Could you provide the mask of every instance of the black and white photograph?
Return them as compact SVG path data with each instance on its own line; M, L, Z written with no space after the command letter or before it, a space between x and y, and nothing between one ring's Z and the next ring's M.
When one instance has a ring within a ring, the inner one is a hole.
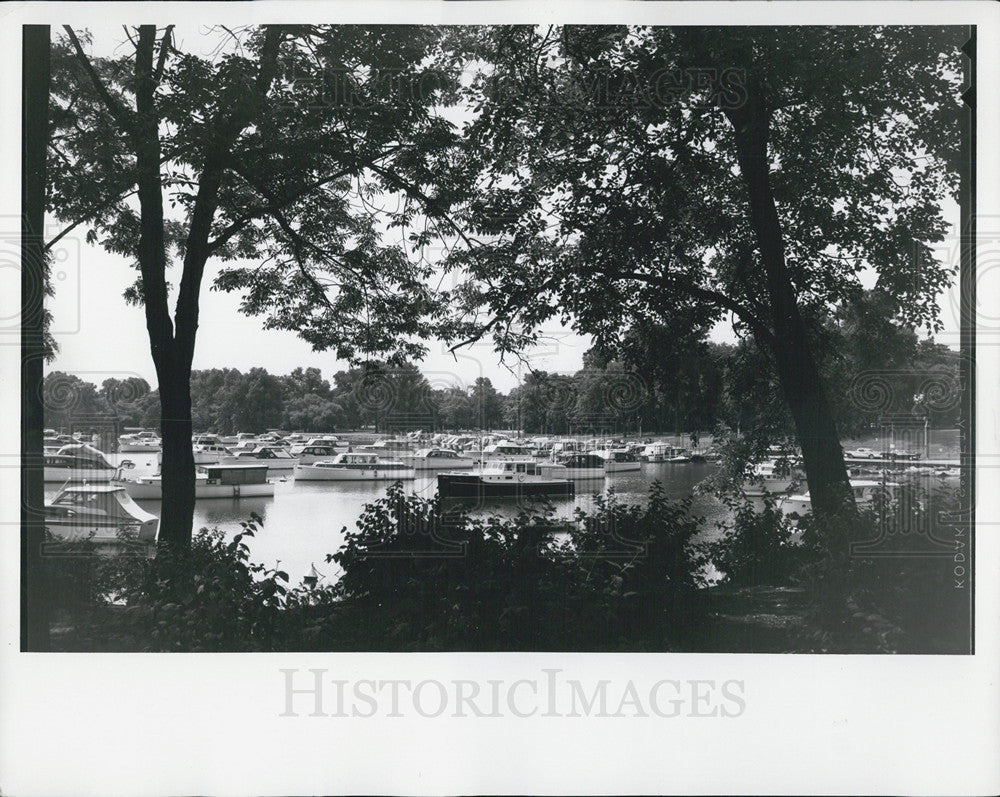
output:
M4 193L3 376L4 634L0 784L4 794L557 793L996 793L995 721L997 626L995 311L1000 209L996 202L997 8L988 3L617 3L586 5L425 2L410 4L15 4L3 37L12 79L2 128L11 153Z

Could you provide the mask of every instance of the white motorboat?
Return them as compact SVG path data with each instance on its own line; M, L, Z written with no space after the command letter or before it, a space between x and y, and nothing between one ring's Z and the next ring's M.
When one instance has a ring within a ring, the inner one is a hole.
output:
M212 464L203 466L203 473L196 473L195 486L195 499L220 498L263 497L274 496L275 484L267 480L267 467L263 465L245 464ZM158 474L147 476L139 476L132 479L122 479L117 483L124 488L132 498L140 500L162 500L162 476Z
M871 505L875 498L880 493L886 494L892 500L898 493L901 484L894 482L863 480L855 480L851 479L850 485L856 504L861 507ZM802 494L793 494L780 499L778 507L782 514L793 519L812 513L811 499L808 491Z
M387 459L394 458L398 458L400 454L408 453L414 450L412 441L405 439L383 439L366 446L360 446L356 450L362 453L370 453Z
M397 460L385 460L374 454L366 452L340 453L331 460L318 461L310 465L297 464L294 470L295 481L390 481L415 479L414 469Z
M467 473L442 473L437 476L439 492L442 498L455 497L490 498L520 497L540 495L571 496L575 494L574 482L569 479L545 475L541 471L542 463L523 458L519 460L510 459L490 461L480 468Z
M802 480L802 474L796 469L789 466L781 467L774 461L765 461L755 466L748 477L744 489L744 494L749 497L762 497L766 494L777 495L787 493L798 486Z
M404 464L416 470L453 469L473 468L474 460L470 457L465 457L452 450L441 448L427 448L420 450L413 454L400 455L398 459Z
M638 458L634 453L627 449L611 449L595 453L604 460L604 465L606 473L614 473L641 470L641 464Z
M156 452L160 450L162 445L161 439L157 433L151 430L145 430L134 433L121 435L118 439L118 449L120 453L145 453Z
M113 552L124 543L118 533L123 530L133 532L138 543L151 546L156 542L159 524L159 518L139 507L120 484L68 484L59 490L52 500L45 503L45 525L52 537L67 542L77 542L88 539L98 547L98 552Z
M548 462L544 461L539 463L539 471L542 475L559 478L576 480L597 479L605 479L605 459L596 453L575 453L561 456L554 462Z
M265 465L271 473L293 470L298 463L298 459L292 456L282 447L264 445L256 447L249 451L241 451L231 456L224 456L219 460L219 464L226 465L238 464L255 465Z
M640 459L650 462L657 463L664 462L668 456L672 456L673 448L670 444L661 442L655 442L645 446L639 455Z
M194 436L192 445L194 460L196 465L210 464L219 462L223 457L234 456L233 452L224 444L218 435L210 434L203 434Z
M533 457L533 448L509 441L503 441L486 446L482 451L481 458L481 462L486 463L513 460L520 460Z
M308 465L313 464L318 461L331 459L343 452L343 448L336 445L325 443L318 443L310 440L308 444L294 446L289 450L290 455L298 459L298 464L303 465Z
M45 453L43 457L44 465L44 482L82 481L96 483L108 482L114 477L117 468L109 462L104 453L91 446L78 443L64 446L55 453Z

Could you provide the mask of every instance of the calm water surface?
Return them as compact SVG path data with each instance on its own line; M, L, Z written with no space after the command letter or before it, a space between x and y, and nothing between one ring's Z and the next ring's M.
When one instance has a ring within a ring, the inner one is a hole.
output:
M366 504L384 497L388 482L295 482L290 475L277 481L274 497L229 499L199 499L195 504L194 528L217 527L231 537L241 529L240 525L253 511L265 520L255 539L247 539L253 561L273 567L278 562L293 584L298 583L313 565L329 581L338 578L337 565L325 561L326 554L337 552L344 539L343 527L353 530ZM614 474L603 479L576 481L576 497L552 501L558 517L571 517L575 507L592 508L594 493L604 493L611 487L622 502L639 503L646 501L653 480L661 481L668 497L679 499L691 495L695 485L715 471L717 465L701 463L676 464L642 463L641 470ZM725 517L727 510L711 496L695 495L692 512L706 518L709 532L713 527L712 521ZM405 491L430 499L436 491L436 472L419 472L417 479L403 483ZM108 455L116 465L119 458L128 458L136 464L133 475L157 472L156 454ZM477 513L510 516L519 510L518 501L493 501L476 508ZM138 501L144 509L158 515L162 509L160 501Z

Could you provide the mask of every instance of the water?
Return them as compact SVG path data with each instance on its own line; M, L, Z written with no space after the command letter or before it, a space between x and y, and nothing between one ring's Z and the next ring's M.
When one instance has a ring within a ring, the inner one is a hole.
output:
M255 538L247 540L252 560L273 568L277 564L289 574L291 583L297 584L313 564L328 582L338 577L336 564L326 564L326 555L336 552L344 540L344 526L352 531L366 504L384 496L389 482L295 482L290 475L278 477L274 497L247 497L236 499L198 499L195 504L194 529L219 527L230 538L241 530L240 522L248 520L252 511L265 520ZM654 479L662 482L667 497L679 499L691 495L696 484L715 471L717 465L702 463L673 464L661 463L642 463L640 470L613 474L602 479L576 481L576 497L552 500L558 517L571 517L575 506L588 509L594 506L593 494L613 487L621 502L644 503ZM713 521L725 517L727 509L710 495L696 495L692 507L694 514L704 516L709 527L714 527ZM405 491L430 499L436 491L436 472L418 472L417 479L403 483ZM128 459L136 464L132 476L157 472L156 454L107 455L115 465L119 459ZM496 500L474 508L477 513L511 516L521 508L515 500ZM139 505L157 516L163 507L159 501L138 501Z

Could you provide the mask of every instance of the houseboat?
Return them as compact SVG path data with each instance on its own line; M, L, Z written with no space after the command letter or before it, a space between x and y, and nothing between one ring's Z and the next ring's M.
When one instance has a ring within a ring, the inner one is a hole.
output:
M53 538L66 542L77 542L88 539L98 547L98 552L110 552L122 544L119 534L122 530L134 532L136 542L151 546L156 542L159 524L159 518L139 507L122 486L114 484L68 484L59 490L51 501L46 501L44 511L46 528Z
M116 472L116 467L108 461L104 453L89 445L78 443L64 446L54 453L43 454L44 470L44 482L84 481L95 483L110 482Z
M469 473L444 473L437 476L439 493L443 498L456 497L469 497L481 499L532 496L573 496L575 492L574 481L567 479L544 475L540 470L542 464L530 459L488 461L484 466Z
M331 460L318 461L310 465L297 464L294 470L295 481L390 481L415 479L415 470L401 461L381 459L378 455L366 452L340 453Z
M275 484L267 480L268 469L265 465L243 464L231 464L225 465L216 463L202 466L202 472L196 474L195 483L195 499L259 497L274 496ZM118 482L134 500L162 500L162 477L158 474L127 479L122 479Z

